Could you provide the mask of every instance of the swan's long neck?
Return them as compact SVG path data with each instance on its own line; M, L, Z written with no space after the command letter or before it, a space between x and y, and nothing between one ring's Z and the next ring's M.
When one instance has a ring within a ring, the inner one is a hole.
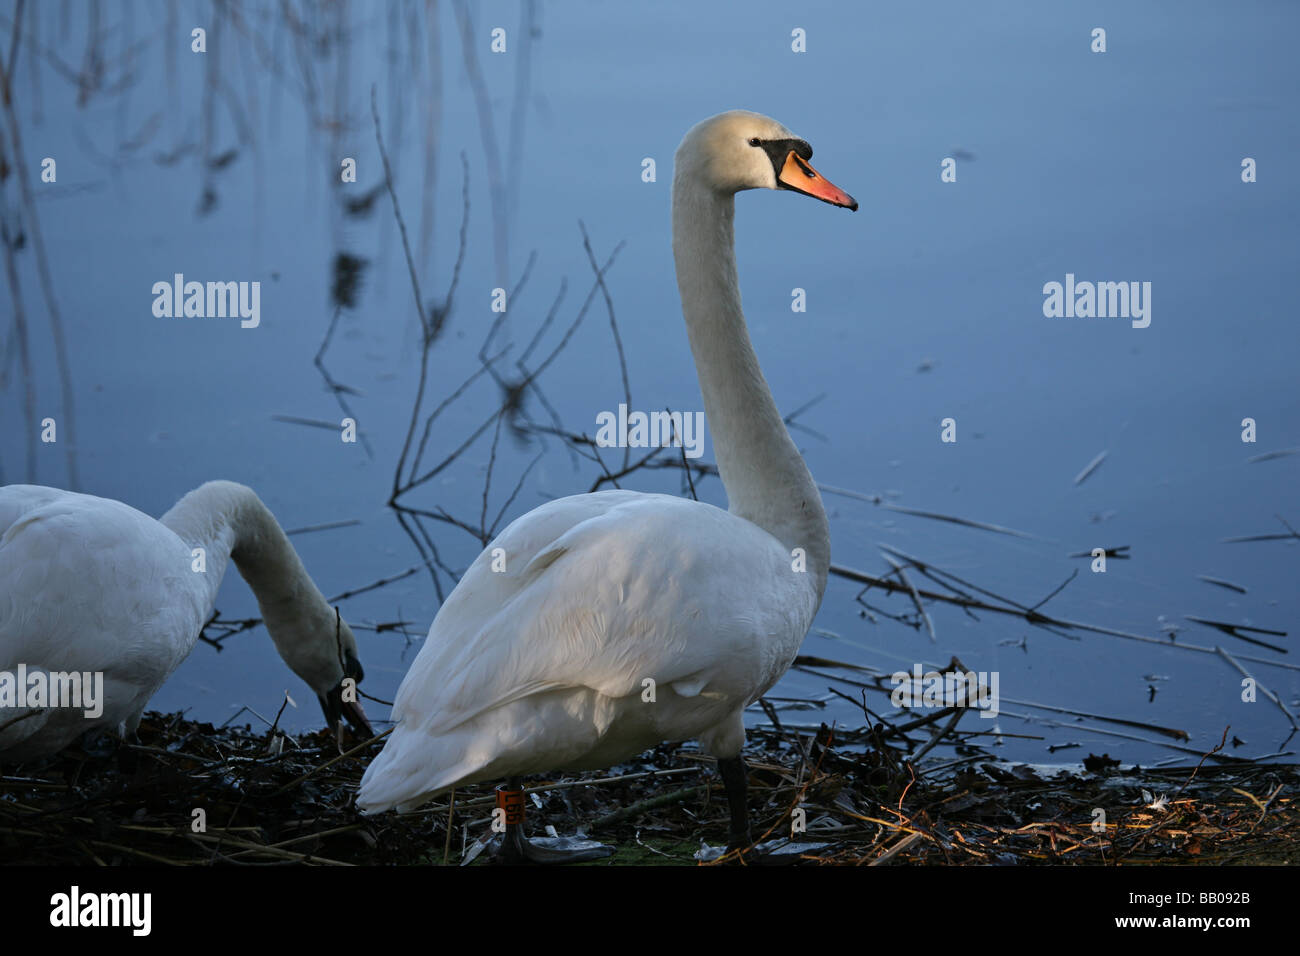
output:
M754 352L742 310L734 249L734 197L705 188L687 167L678 167L673 186L673 247L679 291L718 465L731 512L765 529L790 549L802 548L807 557L807 569L819 597L824 590L830 556L829 529L820 494L781 417Z
M204 617L210 616L228 561L233 559L240 573L255 594L266 626L282 657L300 674L314 666L307 658L310 651L292 637L307 632L333 634L334 612L306 571L289 540L270 511L250 488L233 482L213 480L187 494L159 520L191 548L204 548L206 567L199 584L206 601Z

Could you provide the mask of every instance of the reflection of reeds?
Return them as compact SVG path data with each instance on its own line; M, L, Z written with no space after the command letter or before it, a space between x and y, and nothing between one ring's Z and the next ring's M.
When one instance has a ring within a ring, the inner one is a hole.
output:
M493 229L493 245L496 268L496 286L507 287L509 278L507 201L501 159L491 101L477 56L477 39L468 7L464 0L454 0L455 13L461 36L462 54L477 112L487 174Z
M596 260L585 225L580 219L579 224L583 239L583 245L605 303L617 354L624 390L624 400L629 409L634 408L632 398L626 360L621 336L618 327L612 298ZM630 447L624 447L623 467L627 468L630 458Z
M3 244L5 269L13 308L14 326L10 334L10 342L6 344L4 361L0 361L0 389L7 385L8 354L17 352L22 379L24 428L26 442L26 458L25 473L27 483L35 483L37 417L35 409L35 386L31 363L28 327L18 274L15 263L15 247L18 237L10 235L7 216L0 215L0 240ZM5 164L3 137L0 133L0 164ZM0 474L0 484L4 480Z
M434 269L433 254L433 232L435 220L439 146L443 112L441 28L438 12L438 0L426 0L425 30L427 35L427 85L424 96L423 185L419 234L419 262L426 275Z
M24 236L29 240L35 259L35 265L50 324L61 388L62 418L57 423L67 462L67 487L74 490L79 487L76 450L75 406L72 374L64 331L48 258L43 241L37 208L31 190L32 179L26 161L20 125L12 95L11 72L19 53L24 5L23 0L19 0L15 8L8 54L0 63L0 104L3 108L8 139L0 132L0 168L12 168L16 176L0 175L0 197L8 180L15 178L20 198ZM21 308L21 296L14 259L16 237L4 236L7 277L15 310L16 331L25 382L25 406L28 434L28 477L35 480L35 429L34 392L25 314Z
M79 106L126 95L140 82L139 64L156 50L166 89L165 106L134 125L127 100L117 112L118 143L101 144L82 134L84 148L106 166L117 168L150 156L161 166L189 157L197 166L199 215L213 211L220 200L220 181L249 147L257 159L259 122L279 123L278 94L283 88L300 101L313 137L326 134L320 150L330 156L329 186L339 185L334 163L352 130L353 30L361 12L348 3L319 5L301 0L215 0L201 5L194 20L206 30L206 48L189 126L179 121L186 113L183 57L188 56L188 30L177 4L168 4L157 26L94 0L82 7L60 6L52 34L41 42L39 5L17 0L11 20L0 16L6 35L0 45L5 96L4 154L17 172L26 237L34 251L57 358L62 390L59 438L68 457L68 485L78 486L74 392L66 338L35 213L8 72L19 58L20 45L29 49L31 115L39 119L42 112L41 68L49 68L69 83ZM396 164L409 109L423 127L422 188L416 263L421 276L432 274L443 107L444 68L439 0L390 5L381 23L386 24L390 163ZM473 34L469 4L455 4L468 71L477 93L491 201L493 249L499 277L509 276L509 224L517 201L527 115L531 105L531 63L540 11L536 0L521 0L517 31L509 38L513 93L507 138L499 140L479 51L483 37ZM36 382L31 303L0 333L5 357L19 366L27 430L38 431L41 396ZM9 221L13 271L6 268L11 302L21 299L14 277L23 274L13 222ZM254 216L261 216L262 169L254 168ZM264 114L257 100L264 76L270 77L271 103ZM545 401L535 381L525 374L522 388ZM145 153L161 131L171 143ZM29 434L27 458L40 443ZM423 82L411 86L421 68L428 70Z
M442 562L434 538L424 523L425 519L452 525L473 536L481 546L490 541L519 495L531 471L543 455L539 452L517 478L510 492L489 523L491 490L503 422L520 436L529 431L516 423L524 417L524 397L531 392L538 396L559 425L558 418L540 390L538 379L567 346L583 321L598 291L604 292L626 385L627 377L612 302L603 279L622 246L620 242L603 265L598 264L584 231L584 240L595 277L585 301L555 347L532 369L527 361L553 323L567 286L563 281L552 306L515 365L521 377L513 378L499 372L496 365L514 346L507 342L494 352L493 348L506 318L502 312L490 326L478 351L479 367L429 412L425 414L431 352L453 310L467 248L470 205L468 162L463 155L462 211L457 254L442 301L426 305L418 268L394 183L393 171L382 130L375 95L372 88L371 114L385 179L406 263L421 328L420 370L405 439L394 472L389 505L429 569L441 601L444 591L438 572L443 571L454 582L457 575ZM439 505L432 510L407 505L401 498L450 468L491 429L493 433L477 521L458 518ZM434 428L440 416L486 374L501 390L503 399L470 433L433 464L425 460ZM518 309L519 295L527 283L537 258L533 253L507 300L511 309Z
M510 120L510 132L508 145L506 206L509 218L508 225L512 226L518 214L518 198L522 177L525 125L530 100L531 76L531 55L534 38L539 35L538 18L538 6L535 0L521 0L519 26L514 38L515 84Z
M327 386L339 405L345 416L356 421L357 417L346 398L346 394L358 394L355 389L338 382L332 376L324 364L324 356L328 349L342 311L342 305L338 305L334 312L326 334L314 358L314 363L325 381ZM368 457L374 459L373 449L364 431L358 429L358 436Z
M215 150L215 99L220 80L219 72L221 55L221 26L223 21L220 0L217 1L206 38L211 47L203 60L205 69L202 99L200 111L200 168L201 183L198 213L203 216L215 208L218 200L214 180L217 170L213 162Z
M492 102L477 52L483 38L475 31L468 4L463 0L453 0L455 15L460 33L463 59L475 103L484 153L490 197L496 279L496 285L504 289L509 283L509 228L515 215L522 164L524 137L531 85L531 48L537 32L537 6L535 0L522 0L519 27L508 43L515 69L514 93L507 146L508 168L504 169Z

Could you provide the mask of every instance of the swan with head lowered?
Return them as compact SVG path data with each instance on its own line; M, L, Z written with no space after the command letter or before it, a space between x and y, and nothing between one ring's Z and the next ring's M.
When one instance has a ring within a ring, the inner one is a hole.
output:
M341 717L368 737L374 735L356 699L354 683L345 689L345 677L359 683L363 676L354 635L315 586L276 519L250 488L219 480L192 490L158 521L118 501L38 486L0 486L0 763L18 762L57 752L88 731L103 730L133 737L147 702L191 651L211 613L228 562L232 560L256 595L266 626L282 658L317 694L331 728L339 731ZM93 708L56 706L50 694L52 675L102 674L102 697ZM27 695L44 681L44 701ZM20 699L16 684L20 672L28 683Z
M858 203L812 169L810 146L779 123L756 113L734 110L703 121L688 132L676 153L672 197L673 250L683 311L729 509L667 495L615 490L555 499L516 519L471 565L440 610L394 701L395 730L362 779L357 805L365 812L413 808L445 790L478 781L508 778L513 782L497 797L513 825L523 812L515 778L532 773L606 767L664 742L695 738L717 758L731 813L729 848L749 846L743 711L788 670L821 602L830 562L829 530L819 491L786 428L754 354L742 311L734 251L734 194L754 188L791 190L855 211ZM507 858L547 858L511 824L500 849Z

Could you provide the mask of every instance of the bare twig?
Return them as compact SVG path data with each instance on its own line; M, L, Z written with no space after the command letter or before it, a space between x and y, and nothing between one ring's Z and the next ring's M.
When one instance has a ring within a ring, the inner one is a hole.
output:
M1106 458L1108 454L1108 450L1103 450L1090 461L1076 476L1073 483L1077 486L1081 484L1099 468Z

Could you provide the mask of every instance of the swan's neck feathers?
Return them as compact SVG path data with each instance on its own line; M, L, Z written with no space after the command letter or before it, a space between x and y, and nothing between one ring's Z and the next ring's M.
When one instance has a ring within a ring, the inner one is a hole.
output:
M263 619L280 655L299 673L325 665L310 659L318 654L300 635L333 632L334 612L307 573L293 546L270 511L249 487L226 481L208 482L187 494L159 520L191 548L204 548L207 567L202 584L207 590L206 613L210 615L228 560L232 560L256 596Z
M211 614L218 592L237 540L241 495L229 488L224 488L225 482L210 482L188 493L158 520L177 535L191 551L193 579L203 596L202 606L205 617Z
M682 304L720 474L728 496L729 511L767 530L789 549L802 548L807 557L807 569L819 595L824 589L830 554L828 523L818 490L783 421L760 368L743 316L734 249L734 196L702 186L689 167L679 166L673 184L673 249Z

